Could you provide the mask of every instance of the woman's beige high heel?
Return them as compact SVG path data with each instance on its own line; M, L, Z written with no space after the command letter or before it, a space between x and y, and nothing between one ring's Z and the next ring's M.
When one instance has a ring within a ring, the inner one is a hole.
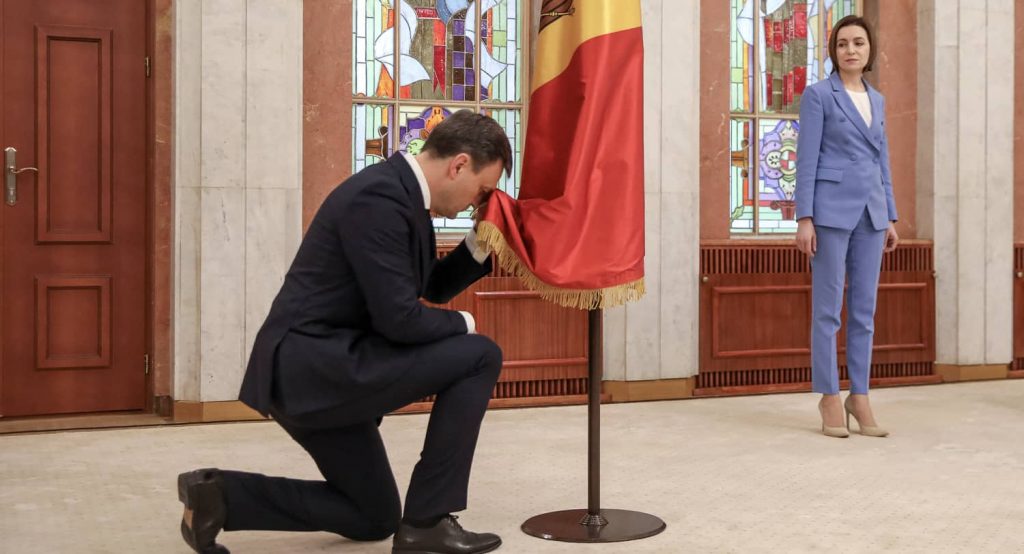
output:
M848 428L840 426L834 427L826 426L824 422L824 416L822 407L819 401L819 412L822 418L822 433L826 436L838 438L847 438L849 434Z
M850 426L850 416L852 415L858 424L860 434L865 436L878 437L885 437L889 435L889 431L877 426L868 426L862 425L854 412L850 403L851 399L849 395L844 402L844 409L846 413L846 424L848 429Z

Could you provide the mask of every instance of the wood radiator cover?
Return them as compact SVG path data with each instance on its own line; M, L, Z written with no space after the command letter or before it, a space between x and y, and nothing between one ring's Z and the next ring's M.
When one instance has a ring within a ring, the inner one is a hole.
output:
M763 241L704 241L701 246L700 337L700 365L695 395L743 394L810 390L810 351L811 279L808 261L789 241L767 240ZM884 255L877 303L872 370L872 385L940 382L941 378L934 374L935 344L935 295L932 248L929 241L903 241L895 252ZM841 379L846 381L845 352L845 331L846 311L843 307L843 326L837 338Z
M479 332L493 338L503 350L503 367L492 397L492 406L551 405L585 403L589 384L588 372L587 311L563 308L541 299L539 294L528 290L514 277L494 263L494 271L442 307L457 310L466 310L473 314ZM439 257L446 256L459 242L440 238L438 248Z

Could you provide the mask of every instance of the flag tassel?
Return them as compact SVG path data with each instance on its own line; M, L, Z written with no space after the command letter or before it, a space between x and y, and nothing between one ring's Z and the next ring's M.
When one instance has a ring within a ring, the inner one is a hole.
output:
M539 279L509 246L497 226L487 221L479 221L477 228L477 241L480 245L493 251L500 267L520 280L527 288L540 294L541 298L564 307L584 310L603 309L618 306L638 300L645 294L644 278L611 287L592 289L569 289L550 285Z

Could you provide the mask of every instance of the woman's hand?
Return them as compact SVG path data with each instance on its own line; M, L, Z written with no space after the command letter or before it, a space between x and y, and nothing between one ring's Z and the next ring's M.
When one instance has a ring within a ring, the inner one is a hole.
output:
M894 251L897 246L899 241L899 237L895 229L894 223L890 222L890 225L886 233L884 252L888 253Z
M815 255L817 246L816 235L812 219L808 217L798 220L798 228L795 240L796 246L798 250L807 255L812 257Z

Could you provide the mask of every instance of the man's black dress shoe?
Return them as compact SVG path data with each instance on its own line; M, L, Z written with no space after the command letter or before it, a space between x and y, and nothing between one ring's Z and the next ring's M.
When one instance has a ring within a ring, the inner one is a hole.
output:
M220 471L211 467L180 474L178 478L178 490L179 498L185 508L181 524L181 533L187 544L199 554L229 554L229 550L215 542L216 536L223 527L226 519L226 508L223 492Z
M457 521L457 516L449 515L444 517L434 527L418 528L403 522L393 540L392 554L479 554L493 551L501 545L500 536L490 533L474 533L464 530Z

